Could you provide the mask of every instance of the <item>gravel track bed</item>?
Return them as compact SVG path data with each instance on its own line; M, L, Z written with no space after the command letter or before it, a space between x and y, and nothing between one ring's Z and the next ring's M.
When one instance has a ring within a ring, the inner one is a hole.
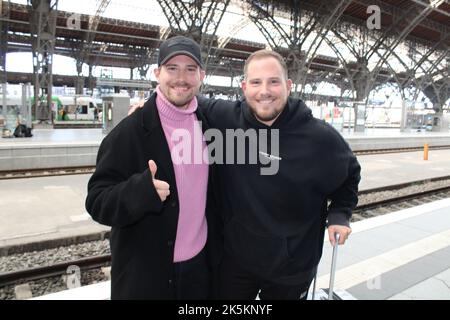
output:
M31 291L32 297L36 297L65 290L69 288L65 276L57 276L49 278L33 281L28 281ZM108 280L107 276L99 269L92 269L94 270L81 271L81 277L80 282L82 286L96 283ZM16 285L10 285L0 288L0 300L9 300L16 299L15 288Z
M395 197L404 196L415 193L437 188L450 186L450 179L445 180L418 184L396 190L389 190L373 193L363 194L359 196L358 205L363 205L375 202L381 201L388 200Z
M48 266L60 262L70 261L82 258L100 255L108 254L110 253L109 240L105 239L105 240L94 241L82 243L65 247L60 247L46 250L29 252L0 257L0 272L8 272L38 267Z

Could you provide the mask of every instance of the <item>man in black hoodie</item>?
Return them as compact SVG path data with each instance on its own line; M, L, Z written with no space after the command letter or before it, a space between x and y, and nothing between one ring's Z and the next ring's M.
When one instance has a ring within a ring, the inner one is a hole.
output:
M311 111L301 100L289 98L292 83L288 76L285 61L278 53L262 49L249 56L244 67L244 80L242 84L245 100L233 102L221 100L199 99L199 105L211 128L218 129L226 141L226 150L220 150L220 140L215 150L215 140L210 145L210 152L218 166L219 175L217 179L225 227L224 232L225 254L221 263L220 299L253 299L259 294L260 299L305 299L322 254L325 229L327 225L330 242L334 245L336 232L340 234L340 244L344 244L351 231L349 224L351 214L357 203L357 195L360 178L360 165L346 142L336 130L325 122L313 117ZM244 149L237 143L231 143L229 136L238 141L243 134L246 139ZM253 162L255 150L259 161Z
M289 98L292 82L288 79L286 63L277 52L261 50L252 54L246 61L242 86L245 97L243 101L231 102L220 100L202 100L203 111L211 126L219 129L225 138L230 129L244 130L249 138L245 146L245 164L239 163L239 148L227 140L224 165L219 165L221 196L225 226L224 234L225 252L221 268L220 297L224 299L253 299L259 294L260 299L306 299L308 290L316 271L322 252L325 226L328 226L329 239L334 245L336 232L340 234L340 244L344 243L351 231L349 224L351 213L357 203L358 184L360 180L360 166L347 143L335 129L323 121L313 117L311 111L301 100ZM259 163L250 162L253 150L258 151Z

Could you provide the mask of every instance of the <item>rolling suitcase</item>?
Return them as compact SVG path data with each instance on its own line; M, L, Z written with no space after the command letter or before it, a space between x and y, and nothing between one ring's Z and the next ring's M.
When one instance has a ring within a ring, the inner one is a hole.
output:
M317 270L313 283L312 300L355 300L357 299L345 290L335 289L334 286L335 275L337 258L339 237L340 235L336 233L335 239L336 237L336 242L333 248L331 268L329 286L328 288L319 289L316 293Z

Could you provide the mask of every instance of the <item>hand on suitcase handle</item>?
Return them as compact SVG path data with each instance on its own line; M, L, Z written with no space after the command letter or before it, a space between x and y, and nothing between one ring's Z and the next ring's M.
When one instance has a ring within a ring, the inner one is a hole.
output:
M343 245L351 233L352 232L351 228L346 226L340 225L330 225L328 228L329 239L332 246L334 246L336 241L335 234L338 233L340 237L339 238L339 245Z
M335 235L334 233L335 239L338 243L339 245L340 235L339 233L335 233Z

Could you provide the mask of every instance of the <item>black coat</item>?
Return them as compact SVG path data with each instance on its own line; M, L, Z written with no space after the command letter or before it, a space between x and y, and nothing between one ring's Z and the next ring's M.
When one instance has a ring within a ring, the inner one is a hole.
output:
M145 104L143 108L139 109L119 123L103 140L98 152L96 169L88 184L88 193L86 201L86 208L95 221L112 227L110 240L112 257L111 284L111 299L173 299L170 283L173 266L174 249L179 211L179 203L173 166L168 145L163 131L158 113L154 93ZM212 185L215 178L214 166L210 166L206 210L208 233L206 252L213 274L221 255L221 235L220 220L216 214ZM170 186L171 194L162 203L153 185L148 163L152 158L157 165L156 178L167 182ZM202 121L203 130L207 129L207 124L202 115L196 112L198 119Z

